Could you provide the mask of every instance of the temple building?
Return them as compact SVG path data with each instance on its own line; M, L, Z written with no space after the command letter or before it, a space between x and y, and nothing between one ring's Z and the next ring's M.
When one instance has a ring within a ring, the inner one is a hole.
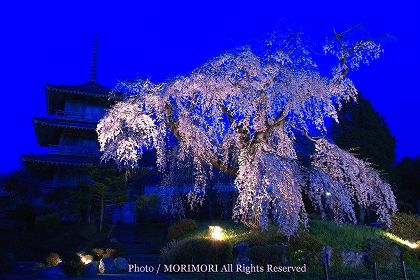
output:
M58 207L61 212L70 193L91 182L89 175L90 167L100 166L100 153L96 130L97 125L108 109L116 102L123 99L123 95L96 82L97 42L95 41L90 81L86 83L71 85L55 85L47 84L45 88L47 107L47 116L33 117L33 124L38 146L45 147L46 153L22 155L22 160L25 166L37 178L32 183L35 187L31 190L37 190L36 204L56 211ZM116 223L132 223L138 220L136 204L137 198L142 195L149 196L155 195L159 196L164 194L160 185L162 178L156 167L156 152L152 151L146 151L139 163L139 168L134 172L130 173L129 179L125 178L125 189L126 197L123 203L105 207L107 220ZM167 193L181 189L183 193L188 192L192 187L190 179L192 172L189 167L178 171L185 176L179 176L171 185L164 188ZM227 180L223 176L215 175L212 181L220 181L225 185ZM155 215L150 212L139 216L149 217ZM73 220L71 211L65 217L69 220ZM233 191L233 186L229 185L226 191ZM52 197L54 202L49 201L48 197ZM160 208L156 211L160 213Z
M46 147L49 151L44 154L38 154L22 155L24 165L36 165L41 166L45 172L42 191L46 192L59 187L71 187L77 185L85 176L86 165L99 164L99 145L97 140L96 127L98 122L103 116L108 108L121 97L117 94L112 94L110 89L96 82L97 45L95 40L90 81L86 83L74 85L53 85L47 84L45 87L48 116L34 117L33 122L37 143L42 147Z

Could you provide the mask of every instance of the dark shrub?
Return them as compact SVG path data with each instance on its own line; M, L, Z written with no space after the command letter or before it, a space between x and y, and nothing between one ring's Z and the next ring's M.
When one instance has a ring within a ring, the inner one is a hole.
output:
M95 260L99 260L102 258L112 258L116 256L117 254L117 250L112 248L93 248L91 252Z
M169 240L177 239L186 233L190 232L196 229L197 225L195 221L191 219L184 219L180 221L171 225L168 229L168 233L167 238Z
M55 228L60 225L60 214L58 213L52 213L50 214L43 215L41 216L37 216L35 219L35 225L40 228L44 229L48 229Z
M229 263L233 260L232 245L226 241L218 241L202 238L197 239L187 239L179 241L171 241L162 251L162 255L164 263L175 263L186 264L197 263L204 264L208 263L215 264L222 264Z
M58 265L61 261L59 254L52 252L54 253L49 253L45 258L45 263L49 266L54 266Z
M136 204L137 208L142 211L149 209L153 209L158 206L157 205L159 201L159 197L155 194L153 194L148 196L144 195L141 196L137 198Z
M286 265L288 262L288 258L289 254L287 246L277 245L264 245L262 246L254 246L248 249L248 255L251 260L256 264L261 265L271 264L276 265Z
M25 205L20 205L14 209L14 210L9 213L8 212L8 217L14 220L19 221L25 224L25 226L32 226L34 222L36 214L36 209L31 205L23 204Z
M0 252L0 273L5 273L9 272L13 269L14 261L14 257L12 253L4 252Z
M257 229L252 230L248 235L247 239L251 246L263 246L277 243L282 242L287 240L281 233L278 228L273 226L269 226L267 230L264 231Z
M305 262L306 263L317 263L321 251L324 245L317 239L306 231L300 230L297 235L291 238L290 243L290 248L291 256L292 260L296 261L299 263Z
M399 212L401 213L396 214L391 217L392 227L390 232L402 238L410 241L415 242L420 239L420 217L416 215L413 215Z
M400 254L400 251L397 245L393 244L392 244L381 239L369 243L368 250L369 259L372 261L382 263L388 263L395 262L397 261Z
M76 253L70 253L63 256L63 270L67 276L71 277L75 277L80 276L84 268L84 265L81 261L80 256Z
M97 233L97 228L95 225L89 224L90 225L85 225L81 227L79 233L78 233L80 237L86 240L91 240Z
M417 249L406 249L402 255L402 259L409 265L413 267L420 268L420 247L415 248ZM418 245L420 245L419 243Z

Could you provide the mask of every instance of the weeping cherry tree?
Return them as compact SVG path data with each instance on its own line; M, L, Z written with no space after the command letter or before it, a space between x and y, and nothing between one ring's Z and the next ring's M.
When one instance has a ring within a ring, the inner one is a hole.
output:
M390 215L396 211L395 198L390 186L366 161L358 159L349 152L341 149L328 139L326 120L338 121L337 114L343 102L357 99L357 91L352 81L347 77L349 72L378 58L383 51L380 44L369 38L353 38L351 29L341 33L336 32L323 46L324 53L335 56L338 60L330 75L321 75L303 36L296 33L289 33L267 40L263 51L248 47L216 57L190 73L167 82L153 83L149 80L122 81L115 90L125 93L126 98L112 107L98 125L97 129L103 161L115 161L121 168L136 169L145 149L156 149L158 170L171 176L172 165L190 162L193 168L193 187L184 199L193 207L202 204L214 169L233 175L237 196L232 218L247 225L265 228L272 220L286 236L291 236L297 231L299 224L307 225L307 213L302 196L307 196L324 217L327 210L337 222L352 221L356 224L355 205L375 209L380 220L385 226L390 227ZM298 133L313 143L313 153L308 164L304 164L299 160L296 139ZM173 197L163 204L172 212L182 211L183 199Z

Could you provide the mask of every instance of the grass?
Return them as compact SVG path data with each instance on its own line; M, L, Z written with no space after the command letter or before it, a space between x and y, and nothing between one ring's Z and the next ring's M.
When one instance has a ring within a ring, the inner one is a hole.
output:
M246 274L244 273L235 273L234 276L230 273L209 273L206 275L203 273L181 273L165 274L166 277L171 280L252 280L311 280L324 279L324 275L321 273L317 273L309 271L305 273L272 273L271 276L268 272ZM371 269L363 268L350 268L346 270L338 270L330 269L329 276L331 280L350 280L373 279L373 272ZM388 267L384 266L378 266L378 275L380 280L390 280L403 279L401 271L398 267ZM420 275L420 271L412 268L407 268L408 279L419 279Z
M247 227L241 224L238 224L231 221L207 221L198 223L198 228L195 230L185 234L180 239L197 238L209 238L209 226L219 226L223 228L224 238L227 241L233 244L246 239L250 231Z
M338 224L328 221L317 219L311 219L309 226L309 233L323 244L327 244L333 248L338 249L345 248L355 250L362 250L372 241L384 238L384 232L383 230L370 227L350 224ZM260 232L258 229L252 230L241 224L237 224L230 221L208 221L198 223L198 228L191 232L185 234L179 239L198 238L209 238L208 227L211 225L217 225L222 227L224 231L225 240L234 244L241 241L255 239L261 239L263 243L274 243L286 239L279 234L274 226L270 227L267 232Z
M338 224L328 221L316 219L311 219L309 226L309 233L315 237L324 244L327 244L333 248L340 249L345 248L355 250L363 250L371 242L379 239L384 238L384 231L380 229L365 226L350 224Z
M318 241L322 244L331 246L335 252L341 249L349 249L355 251L365 251L373 241L382 240L389 244L393 243L406 250L407 248L386 237L384 230L365 226L350 224L338 224L312 217L309 224L308 231L309 235ZM232 244L232 245L241 241L249 241L251 246L255 245L272 244L288 240L277 231L275 226L270 227L268 231L262 232L256 230L252 230L243 225L234 223L230 221L209 221L198 223L198 229L183 235L180 239L209 238L208 226L215 225L222 227L224 230L225 236L224 240ZM249 274L239 273L235 273L234 278L228 273L209 273L205 278L204 274L187 273L169 274L165 275L170 279L177 280L204 279L233 279L237 280L254 279L258 280L267 279L323 279L321 262L313 264L311 269L306 273L279 273L269 276L267 272ZM350 280L363 279L373 279L373 273L371 268L361 267L352 268L351 267L334 266L330 268L330 279ZM393 265L382 263L378 263L378 274L382 280L392 280L401 278L402 276L398 261ZM407 264L407 273L410 279L420 279L420 267L416 266L411 266Z
M397 242L387 237L384 230L363 225L358 225L347 223L341 224L317 218L311 218L309 224L308 233L322 243L330 246L334 249L339 249L364 250L372 242L376 240L382 239L388 242L393 242L397 245L402 246ZM262 239L262 243L273 243L287 240L278 233L275 226L270 226L268 232L261 232L257 229L253 230L241 224L238 224L231 221L207 221L203 222L199 222L197 229L183 235L180 239L197 238L209 238L208 226L213 225L221 226L224 230L225 240L233 244L241 241L259 238Z

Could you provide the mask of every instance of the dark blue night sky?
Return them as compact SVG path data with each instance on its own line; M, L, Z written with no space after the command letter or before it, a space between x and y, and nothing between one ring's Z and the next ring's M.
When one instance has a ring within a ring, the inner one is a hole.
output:
M228 4L214 1L204 4L197 1L179 4L154 1L130 3L122 1L104 5L105 1L94 3L77 3L73 1L56 1L49 3L34 0L33 3L0 4L1 56L1 145L0 174L19 168L21 154L41 151L37 146L32 125L32 117L46 114L44 84L75 84L87 82L89 78L93 42L96 32L99 38L98 61L98 82L112 88L118 79L145 77L158 81L188 72L219 53L259 39L285 22L305 31L315 41L321 44L334 27L338 30L360 23L373 34L390 33L395 38L386 43L382 59L352 75L357 86L386 120L397 140L397 157L420 155L420 121L419 66L420 34L419 30L420 8L414 1L377 1L367 4L362 1L339 1L308 4L294 1L259 1L251 2L239 1Z

